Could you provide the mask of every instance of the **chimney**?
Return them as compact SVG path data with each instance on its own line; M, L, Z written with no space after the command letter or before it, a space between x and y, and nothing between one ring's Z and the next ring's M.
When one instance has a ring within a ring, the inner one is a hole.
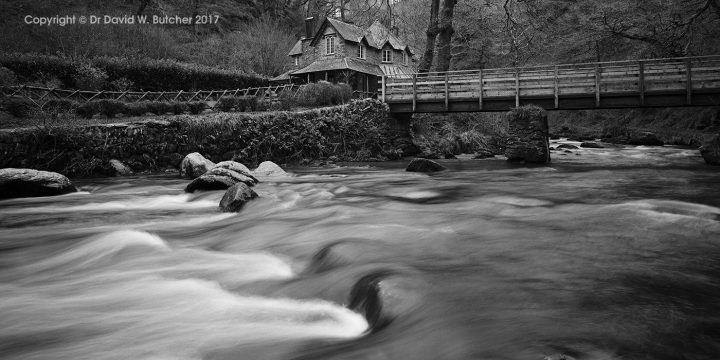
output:
M308 39L312 38L314 30L314 17L310 17L305 19L305 37Z

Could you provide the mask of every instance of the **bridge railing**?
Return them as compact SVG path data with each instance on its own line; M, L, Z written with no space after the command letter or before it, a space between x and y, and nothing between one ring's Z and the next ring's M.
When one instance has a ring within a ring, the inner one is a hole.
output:
M562 97L594 96L598 108L603 96L638 95L642 104L646 95L667 92L685 92L688 105L692 104L693 93L707 89L720 89L720 56L693 57L604 62L511 68L505 68L384 76L381 80L381 99L386 102L412 102L414 112L417 102L444 102L447 109L451 101L474 99L482 110L484 100L515 98L516 107L521 99L544 98L554 98L555 107L559 109L559 102Z

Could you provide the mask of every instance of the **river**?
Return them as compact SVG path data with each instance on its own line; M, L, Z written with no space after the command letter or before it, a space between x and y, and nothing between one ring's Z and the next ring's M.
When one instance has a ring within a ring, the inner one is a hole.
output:
M237 214L221 213L217 207L223 191L184 194L187 181L168 175L76 180L82 192L64 196L0 201L0 359L429 359L538 359L562 353L579 360L644 359L720 359L720 171L704 164L695 149L622 147L554 152L552 166L511 165L502 160L438 160L450 169L433 175L406 173L403 162L356 164L332 168L290 168L292 177L265 180L254 188L260 196Z

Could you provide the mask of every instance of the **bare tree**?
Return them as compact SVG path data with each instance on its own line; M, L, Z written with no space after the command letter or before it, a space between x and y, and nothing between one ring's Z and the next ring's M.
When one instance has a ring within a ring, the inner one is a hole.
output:
M436 38L440 30L438 22L439 4L441 0L431 0L430 19L426 33L426 37L425 50L418 69L418 72L423 73L429 72L433 62Z
M453 23L454 8L457 3L457 0L443 0L443 4L439 26L438 41L438 52L437 71L445 72L449 70L452 55L451 50L451 45L452 37L454 32Z

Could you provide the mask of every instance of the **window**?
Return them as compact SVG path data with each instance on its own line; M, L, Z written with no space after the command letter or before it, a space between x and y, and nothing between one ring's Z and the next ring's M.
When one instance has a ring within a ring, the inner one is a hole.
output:
M361 59L366 59L365 46L362 44L358 44L357 53L357 57Z
M382 61L383 63L387 63L392 62L392 50L383 50L382 53Z
M336 42L335 39L336 39L334 35L330 36L325 37L326 49L326 55L336 54L335 53Z
M297 66L299 65L300 56L294 56L294 65Z
M402 55L402 60L404 65L408 65L408 57L406 52L404 50L402 53L403 57Z

